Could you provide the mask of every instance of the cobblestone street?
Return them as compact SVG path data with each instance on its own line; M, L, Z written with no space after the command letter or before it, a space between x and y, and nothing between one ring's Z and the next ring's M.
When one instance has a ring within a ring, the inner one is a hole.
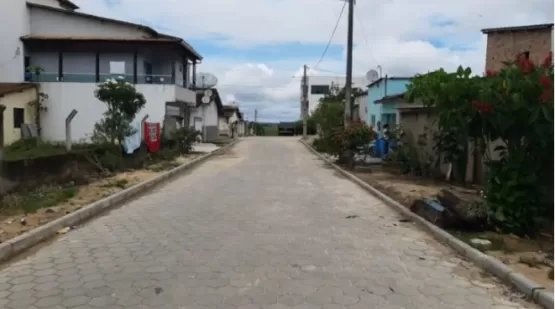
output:
M0 308L10 309L61 308L266 309L302 308L307 309L500 309L537 308L526 303L510 301L507 288L489 279L480 278L479 273L411 223L401 222L398 214L358 187L327 167L294 138L249 138L242 141L228 153L210 160L189 173L76 229L18 260L5 265L0 271Z

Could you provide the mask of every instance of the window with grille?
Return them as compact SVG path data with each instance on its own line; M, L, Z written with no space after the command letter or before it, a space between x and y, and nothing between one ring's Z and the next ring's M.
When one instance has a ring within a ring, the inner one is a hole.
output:
M328 85L312 85L311 88L311 94L328 94L330 91L330 86Z

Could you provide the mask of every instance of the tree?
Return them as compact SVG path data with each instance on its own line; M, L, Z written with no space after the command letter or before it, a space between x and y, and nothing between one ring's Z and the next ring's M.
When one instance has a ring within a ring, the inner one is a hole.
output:
M26 71L32 74L36 74L36 84L37 82L35 93L36 99L32 101L28 102L28 105L34 109L35 117L35 123L37 126L37 134L40 138L42 129L41 122L41 113L47 111L47 107L45 106L44 101L48 99L48 95L40 91L40 74L45 71L42 67L38 66L31 66L26 67Z
M461 182L465 180L467 161L469 150L468 146L471 139L480 137L479 130L475 129L474 123L475 115L472 108L472 102L478 94L481 78L477 76L472 76L471 69L459 67L456 72L449 73L441 69L427 74L414 77L407 87L406 99L410 102L418 101L428 107L436 117L435 124L437 131L434 137L436 141L435 149L443 158L445 162L453 164L456 178Z
M109 142L113 144L122 142L126 137L135 133L135 129L130 125L137 113L145 106L146 101L142 93L138 92L133 85L122 80L116 80L112 79L98 85L94 93L96 98L105 103L107 109L104 113L104 118L95 124L93 139L98 142Z

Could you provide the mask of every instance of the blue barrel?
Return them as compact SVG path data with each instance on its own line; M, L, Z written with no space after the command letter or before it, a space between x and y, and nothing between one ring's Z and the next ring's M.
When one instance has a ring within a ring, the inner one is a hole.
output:
M376 143L376 153L379 158L381 158L384 154L384 140L381 138L377 138Z

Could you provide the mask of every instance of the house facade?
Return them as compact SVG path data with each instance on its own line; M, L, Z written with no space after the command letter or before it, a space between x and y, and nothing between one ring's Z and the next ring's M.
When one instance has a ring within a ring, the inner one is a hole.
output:
M522 26L495 28L483 29L482 33L487 34L486 64L486 70L497 71L503 68L503 61L513 61L517 55L523 54L536 63L542 63L546 56L553 51L553 23L548 24L543 24Z
M148 114L149 121L164 123L167 103L188 106L196 106L195 78L196 66L203 59L189 44L179 38L160 33L149 27L87 14L75 11L67 0L62 1L50 0L30 1L9 0L9 12L0 11L0 18L6 18L14 22L14 31L1 33L3 41L9 43L0 47L0 61L8 61L4 70L0 71L0 82L39 82L41 91L48 94L47 111L41 114L42 138L46 140L65 140L65 129L64 120L73 109L78 110L73 122L80 124L72 126L72 140L89 139L95 123L100 120L106 106L94 97L95 85L108 79L121 79L134 84L139 92L143 93L147 103L137 116L139 120Z
M379 121L381 125L386 124L393 125L398 124L399 114L398 116L397 104L402 100L402 96L406 90L406 86L410 83L411 77L390 77L386 76L375 81L368 85L367 118L368 124L376 127Z
M0 149L17 141L22 137L21 129L23 124L34 122L35 114L33 107L28 103L35 101L37 97L36 88L36 84L22 83L0 83Z
M310 76L307 78L308 88L308 97L309 115L315 110L319 103L319 100L329 93L333 88L342 89L345 85L345 76ZM366 78L362 77L353 77L353 87L356 88L364 89L367 83ZM301 119L303 114L302 109L302 103L300 107L300 111Z

